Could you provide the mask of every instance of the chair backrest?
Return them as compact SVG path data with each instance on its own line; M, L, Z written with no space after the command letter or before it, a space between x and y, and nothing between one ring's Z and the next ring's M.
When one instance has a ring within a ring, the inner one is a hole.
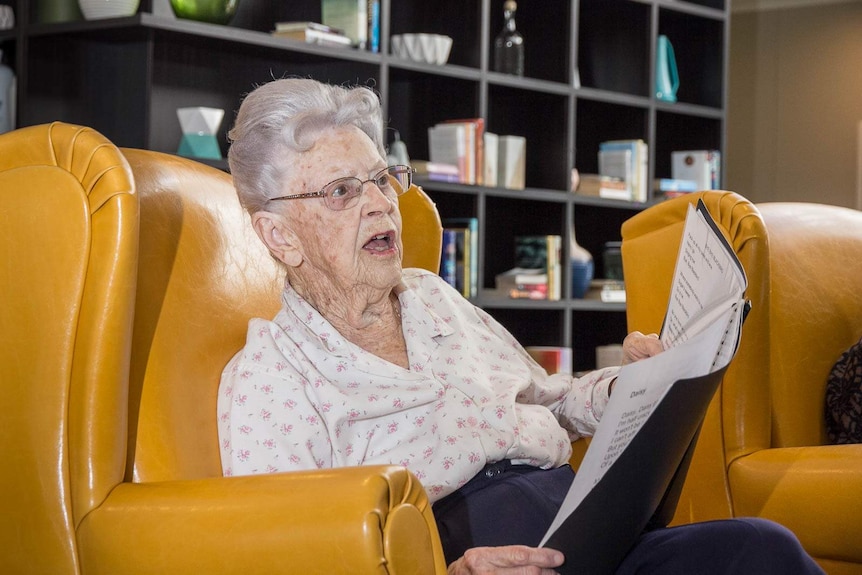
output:
M0 489L4 497L0 570L5 573L79 573L75 528L123 478L126 443L127 384L138 244L138 206L128 165L119 150L94 130L61 123L24 128L0 136L0 290L3 300L0 316L0 392L3 408L0 447L4 464L0 467Z
M141 204L140 270L131 368L130 451L129 478L137 482L221 476L215 416L218 384L223 366L245 343L248 320L253 317L273 317L279 308L283 273L252 230L248 216L237 200L230 176L222 171L185 158L149 151L124 149L132 169ZM405 265L438 268L442 230L434 204L418 188L402 196L401 206L405 222Z
M672 278L688 205L702 199L737 254L746 272L749 284L746 295L752 301L752 310L745 323L741 344L707 413L673 523L732 516L732 507L726 475L727 465L737 457L769 446L771 438L770 380L768 352L770 329L770 289L769 242L764 222L755 206L737 193L722 191L707 191L688 195L655 205L626 221L622 227L622 253L627 295L627 328L647 333L659 331L668 302Z
M756 205L766 224L770 241L769 251L771 282L769 361L773 419L771 444L777 448L827 444L824 415L825 391L828 374L842 353L862 337L862 212L847 208L809 203L764 203Z

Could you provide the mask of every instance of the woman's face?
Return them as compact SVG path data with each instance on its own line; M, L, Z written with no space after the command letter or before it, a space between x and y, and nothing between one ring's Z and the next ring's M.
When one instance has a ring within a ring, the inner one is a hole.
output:
M322 197L280 201L279 211L284 214L297 257L290 265L316 289L354 290L366 286L372 289L390 289L400 281L402 256L401 219L396 200L388 199L374 183L366 182L356 204L344 210L334 211L327 207ZM351 126L324 132L311 149L289 159L292 163L289 177L284 181L281 191L283 195L316 192L337 178L354 177L365 181L387 166L371 139L360 130Z

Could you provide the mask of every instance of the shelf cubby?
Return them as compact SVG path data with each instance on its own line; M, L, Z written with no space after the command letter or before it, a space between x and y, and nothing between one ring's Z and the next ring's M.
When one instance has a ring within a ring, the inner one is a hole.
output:
M226 134L243 96L258 84L284 76L310 77L330 83L371 86L380 95L391 143L397 130L413 160L428 158L427 127L448 119L483 117L488 132L526 137L526 190L433 182L418 178L444 218L479 218L479 294L472 300L502 322L525 345L557 345L573 347L575 371L594 367L594 346L621 341L625 334L625 303L603 303L595 292L584 299L572 299L567 267L569 230L594 257L596 278L604 275L602 252L606 242L619 240L621 223L653 202L636 203L571 194L571 172L597 173L599 143L616 139L644 139L649 145L649 179L671 176L670 152L682 149L724 149L729 9L726 0L568 0L533 5L520 2L516 23L525 40L525 76L512 76L493 71L493 40L503 27L502 0L381 0L381 52L325 47L274 38L270 33L276 21L320 21L320 0L243 0L232 23L224 26L174 18L167 0L143 0L135 16L94 21L77 18L64 22L46 22L36 0L0 0L16 10L16 28L0 31L0 50L18 77L18 126L59 120L92 126L119 145L175 152L181 136L175 108L208 105L226 110L218 137L223 153L227 150ZM494 291L494 276L512 267L515 235L561 235L563 239L563 298L559 301L512 300ZM449 60L444 66L405 61L389 53L390 35L419 32L444 34L454 38ZM655 99L654 61L659 34L668 35L674 47L681 80L676 103ZM205 162L227 170L224 159Z

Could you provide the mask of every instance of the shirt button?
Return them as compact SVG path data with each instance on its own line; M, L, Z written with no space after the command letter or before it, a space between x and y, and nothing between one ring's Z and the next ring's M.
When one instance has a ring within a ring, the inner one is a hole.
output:
M495 476L499 473L499 469L494 468L490 468L485 471L485 473L486 477L491 478Z

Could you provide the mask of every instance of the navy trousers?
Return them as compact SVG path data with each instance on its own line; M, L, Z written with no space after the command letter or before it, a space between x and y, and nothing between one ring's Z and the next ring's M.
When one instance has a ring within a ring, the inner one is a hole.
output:
M548 470L502 461L487 466L469 482L456 492L435 503L433 507L447 562L451 563L471 547L521 544L537 546L556 514L574 477L574 473L569 466ZM740 518L699 523L655 530L644 533L617 569L617 575L652 574L672 575L697 573L701 575L738 574L779 575L823 575L823 571L802 548L794 534L779 524L759 518Z

